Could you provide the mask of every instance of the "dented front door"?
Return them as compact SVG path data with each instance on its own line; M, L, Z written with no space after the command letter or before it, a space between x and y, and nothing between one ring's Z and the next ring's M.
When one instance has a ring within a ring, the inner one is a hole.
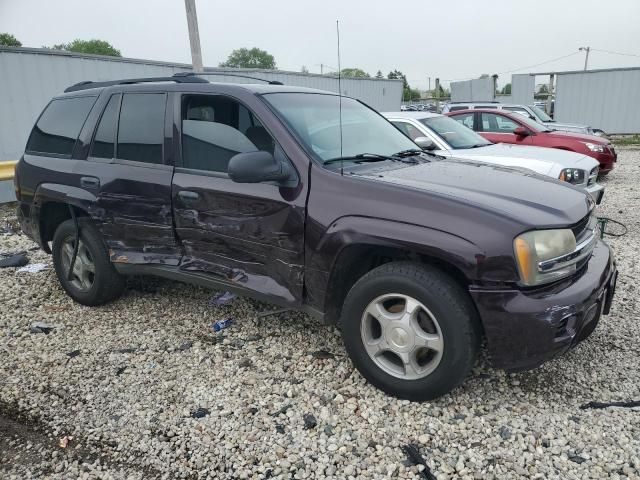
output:
M238 184L224 176L219 176L177 168L173 180L173 196L176 231L185 253L180 266L182 270L206 273L259 293L280 297L286 303L301 304L303 283L304 201L297 189L265 184Z

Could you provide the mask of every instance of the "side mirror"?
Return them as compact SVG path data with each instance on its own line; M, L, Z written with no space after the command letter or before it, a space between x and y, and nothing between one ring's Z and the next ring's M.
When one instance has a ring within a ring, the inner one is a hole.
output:
M274 156L270 153L265 151L255 151L253 152L239 153L231 158L228 165L228 175L234 182L241 183L256 183L273 181L278 182L285 181L290 178L290 173L287 167L281 163L275 160Z
M421 136L423 137L417 137L414 141L422 150L426 150L428 151L437 149L437 147L433 141L427 137Z
M518 136L523 137L529 136L530 134L529 130L522 126L519 126L514 129L512 133Z

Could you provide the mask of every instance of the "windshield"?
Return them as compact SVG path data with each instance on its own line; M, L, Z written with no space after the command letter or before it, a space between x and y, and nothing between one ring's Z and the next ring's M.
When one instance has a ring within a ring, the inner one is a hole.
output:
M309 150L313 152L318 160L323 161L340 157L349 157L365 153L388 156L404 150L419 148L415 144L389 122L374 111L355 100L347 97L342 97L342 153L340 146L341 140L340 127L339 99L338 95L299 93L275 93L263 95L265 99L277 110Z
M447 116L437 116L439 117L424 118L419 121L429 128L447 143L453 149L464 149L471 148L482 145L490 145L491 143L469 128L457 121Z
M527 125L527 127L534 131L539 132L547 132L552 131L548 127L537 122L529 118L522 115L517 116L518 121Z
M533 111L535 115L540 121L545 122L553 122L554 120L548 115L547 115L545 111L534 105L528 107Z

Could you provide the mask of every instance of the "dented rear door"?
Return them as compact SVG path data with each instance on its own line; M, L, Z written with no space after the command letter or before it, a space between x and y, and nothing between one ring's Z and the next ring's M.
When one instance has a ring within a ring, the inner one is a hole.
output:
M171 200L171 182L173 170L165 144L170 146L171 129L167 119L167 93L157 92L113 93L107 101L95 132L87 164L92 166L80 180L82 187L96 196L96 201L90 212L102 234L108 247L111 260L117 263L155 263L177 265L181 255L173 227Z

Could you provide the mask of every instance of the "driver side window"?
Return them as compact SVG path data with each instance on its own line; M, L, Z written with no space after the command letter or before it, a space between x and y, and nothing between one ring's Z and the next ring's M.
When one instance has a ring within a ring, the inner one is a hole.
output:
M499 115L491 113L482 113L481 116L482 128L484 132L505 133L512 133L514 129L519 126L516 122L506 117Z
M404 134L411 139L414 140L419 137L424 137L425 135L413 125L407 122L401 121L393 121L392 123Z
M230 159L236 154L261 150L274 153L276 143L257 118L243 105L231 98L219 95L185 95L182 101L182 157L183 167L194 169L226 173Z

